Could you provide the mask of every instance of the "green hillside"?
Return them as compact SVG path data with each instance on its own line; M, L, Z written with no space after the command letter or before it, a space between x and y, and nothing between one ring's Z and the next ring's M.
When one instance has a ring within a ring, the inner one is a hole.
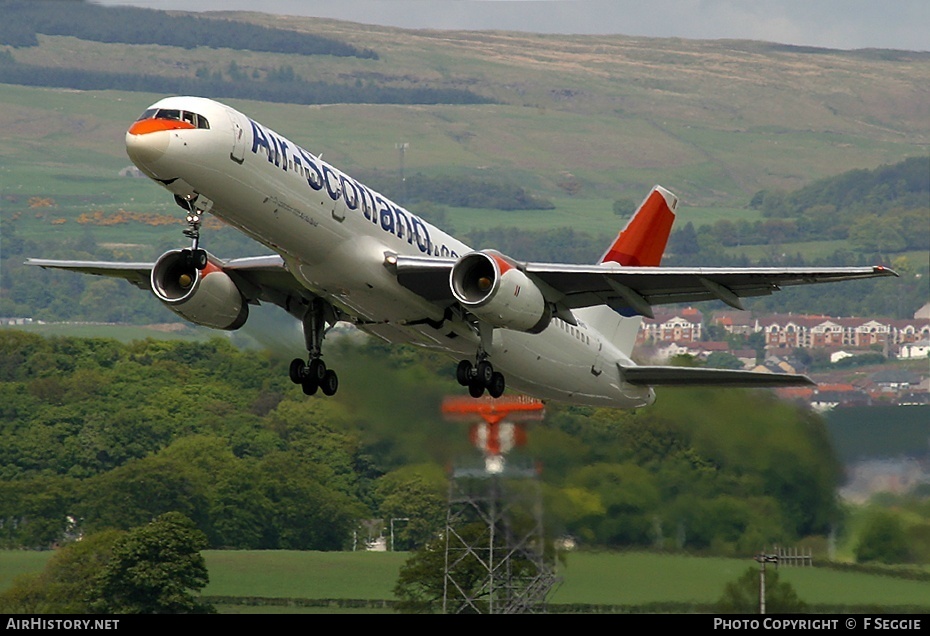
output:
M26 256L149 259L183 242L181 218L168 193L148 180L118 176L130 164L123 147L126 126L164 93L74 89L95 75L159 78L208 96L223 95L230 84L277 88L281 77L338 91L328 102L313 105L227 99L230 103L400 201L478 247L496 247L521 258L592 263L627 219L614 211L616 204L635 205L655 182L680 194L678 233L690 223L698 232L672 240L674 264L893 264L907 274L890 293L869 285L842 289L815 310L839 315L891 307L902 318L925 302L926 191L888 203L875 193L894 193L896 181L874 184L891 167L925 164L930 133L930 54L895 51L828 51L748 42L408 30L307 18L283 18L256 13L212 13L191 23L208 32L199 44L173 45L162 28L113 40L82 23L34 26L0 32L0 66L29 67L38 82L46 69L66 87L2 84L0 95L0 218L3 222L2 314L53 319L163 321L174 318L141 295L120 312L94 304L85 312L52 298L66 288L72 299L105 282L69 282L48 272L31 272L20 266ZM216 36L238 25L299 41L301 37L342 43L357 55L324 55L259 45L258 38L225 37L231 48L218 47ZM466 91L484 103L376 103L375 91L415 90ZM220 257L268 252L230 230L207 226L204 244ZM820 293L804 290L771 301L792 311L805 311ZM85 6L33 3L21 15L14 10L24 3L7 2L12 25L21 24L41 6ZM408 187L401 187L399 144L406 144L403 160ZM850 209L829 188L855 194ZM29 31L31 41L17 41L14 34ZM119 15L94 6L95 15ZM55 292L37 295L36 285ZM173 26L186 16L172 13Z
M315 19L237 13L218 16L330 38L374 52L372 58L308 55L213 48L97 42L68 35L38 35L36 47L1 47L16 63L61 70L132 73L196 81L199 75L253 78L286 67L302 80L346 87L465 89L497 105L411 105L333 104L310 109L300 105L234 104L348 170L396 170L398 142L409 143L406 169L431 174L495 173L555 199L613 199L623 194L639 199L654 182L662 182L681 194L686 205L745 203L752 194L765 188L797 188L817 178L856 168L869 168L925 153L930 129L930 99L921 88L930 78L930 55L905 53L883 56L852 52L802 50L747 42L707 42L598 36L569 36L502 33L411 31ZM94 150L118 164L126 164L120 139L129 121L159 95L84 94L91 104L58 109L56 91L29 92L24 106L21 92L2 91L4 134L28 147L56 140L42 155L56 155L65 146ZM34 158L5 146L4 164L35 164ZM571 197L561 187L568 172L582 187Z

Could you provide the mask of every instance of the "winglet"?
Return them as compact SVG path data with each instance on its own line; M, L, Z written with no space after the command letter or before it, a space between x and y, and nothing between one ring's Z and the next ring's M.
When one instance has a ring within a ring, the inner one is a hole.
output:
M611 261L626 266L659 266L675 217L674 213L678 200L674 194L657 184L652 190L614 242L601 258L600 263Z

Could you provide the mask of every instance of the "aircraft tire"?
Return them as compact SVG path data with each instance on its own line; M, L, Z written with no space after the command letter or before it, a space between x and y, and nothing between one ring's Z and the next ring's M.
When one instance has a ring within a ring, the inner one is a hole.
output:
M469 383L468 387L470 396L474 398L480 398L484 394L485 388L484 384L479 381L477 377Z
M456 375L456 379L461 386L468 386L472 378L473 372L473 364L468 360L461 360L457 366Z
M313 379L318 384L322 382L327 370L324 362L318 358L314 358L308 365L307 373L308 377Z
M314 395L317 391L319 387L319 383L314 379L308 377L303 380L301 384L302 388L304 394L310 396Z
M491 380L488 386L488 392L491 397L498 398L503 394L506 386L505 377L499 372L494 372L492 375Z
M296 358L290 363L289 372L289 377L292 383L297 384L301 384L306 370L306 365L303 360Z
M319 384L321 391L327 396L332 396L338 391L338 378L335 372L331 370L326 370Z
M492 364L485 360L483 360L477 364L477 378L486 388L490 385L494 372Z

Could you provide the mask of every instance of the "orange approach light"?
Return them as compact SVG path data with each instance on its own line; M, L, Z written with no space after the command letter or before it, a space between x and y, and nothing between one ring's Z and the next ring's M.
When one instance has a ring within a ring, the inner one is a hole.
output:
M490 424L496 424L506 419L513 422L542 421L545 408L541 401L523 396L505 397L494 399L487 397L477 399L460 396L451 396L444 399L441 409L447 420L471 422L482 420Z
M516 447L525 445L527 439L524 423L532 421L542 421L544 414L544 405L540 400L524 397L515 397L494 399L487 397L477 399L456 396L446 398L442 405L442 411L447 420L471 423L469 434L472 444L485 454L487 472L492 473L499 473L503 471L503 456Z

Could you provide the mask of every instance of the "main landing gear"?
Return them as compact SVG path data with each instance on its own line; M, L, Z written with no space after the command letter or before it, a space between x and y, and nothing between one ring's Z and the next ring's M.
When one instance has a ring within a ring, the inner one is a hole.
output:
M468 387L470 395L475 398L481 397L486 389L492 398L499 398L505 391L505 379L502 373L494 371L492 364L486 359L486 355L479 353L476 365L469 360L463 360L457 365L456 378L460 385Z
M305 340L309 355L308 361L296 358L291 362L289 370L289 377L294 384L300 384L305 395L313 395L320 389L324 395L331 396L335 394L338 388L338 375L332 370L327 368L321 357L322 342L326 332L326 315L328 310L333 314L331 322L335 323L335 314L330 306L319 299L315 299L310 305L303 319L303 327Z

